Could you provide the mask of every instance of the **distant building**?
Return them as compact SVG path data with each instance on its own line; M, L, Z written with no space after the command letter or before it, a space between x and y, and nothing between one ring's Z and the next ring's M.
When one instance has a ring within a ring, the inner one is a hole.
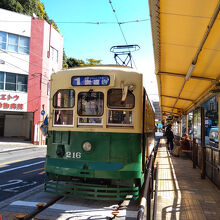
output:
M155 110L155 121L161 121L162 119L161 110L160 109L159 102L153 101L153 105Z
M50 75L62 68L63 54L63 36L55 30L52 26L45 21L41 19L17 13L2 9L0 9L0 137L21 137L35 144L43 144L45 139L40 130L40 126L44 118L48 113L49 103L49 83Z

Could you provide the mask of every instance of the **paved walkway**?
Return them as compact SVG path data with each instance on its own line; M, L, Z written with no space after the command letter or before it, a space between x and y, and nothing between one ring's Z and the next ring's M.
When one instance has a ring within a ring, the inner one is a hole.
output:
M189 220L187 219L204 220L206 219L211 220L220 220L220 190L207 178L204 180L201 179L200 174L200 169L197 168L195 169L192 168L192 161L186 157L174 157L169 155L166 148L165 139L160 139L160 146L158 150L157 159L158 164L159 162L158 191L157 209L157 213L156 220L174 219Z
M15 138L0 138L0 152L12 151L15 150L31 148L42 147L46 147L46 145L35 145L28 141L25 141L21 139Z

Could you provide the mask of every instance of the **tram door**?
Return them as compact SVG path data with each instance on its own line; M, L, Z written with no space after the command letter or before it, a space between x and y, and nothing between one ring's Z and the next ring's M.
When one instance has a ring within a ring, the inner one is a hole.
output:
M4 128L5 118L4 117L0 117L0 137L3 137L4 135Z

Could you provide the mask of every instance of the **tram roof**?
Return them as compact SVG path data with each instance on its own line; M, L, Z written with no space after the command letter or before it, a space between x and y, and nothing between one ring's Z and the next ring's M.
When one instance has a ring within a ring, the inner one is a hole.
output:
M82 74L85 74L84 70L98 71L105 70L120 72L132 72L138 74L142 74L136 70L132 68L127 66L115 65L89 65L87 66L79 66L67 69L64 69L54 73L51 75L61 74L71 72L82 72ZM106 74L108 74L107 72Z
M149 0L153 41L155 65L155 73L157 77L159 96L161 109L163 116L168 115L181 115L189 112L199 104L213 94L212 92L219 82L220 76L220 16L219 14L220 4L218 0L168 0L164 1L156 0Z

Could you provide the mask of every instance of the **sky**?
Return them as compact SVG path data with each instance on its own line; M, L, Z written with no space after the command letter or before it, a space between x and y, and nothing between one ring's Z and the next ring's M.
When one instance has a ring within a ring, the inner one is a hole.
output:
M151 100L158 101L158 93L156 79L154 72L154 61L151 28L148 4L148 0L111 0L111 5L108 0L41 0L50 19L54 20L64 38L64 49L67 57L72 57L86 61L87 58L100 59L102 64L115 64L114 54L110 52L110 48L117 45L138 44L141 49L132 53L133 61L133 68L142 73L143 75L143 82L149 97ZM120 25L118 25L117 20L120 22L127 22Z

